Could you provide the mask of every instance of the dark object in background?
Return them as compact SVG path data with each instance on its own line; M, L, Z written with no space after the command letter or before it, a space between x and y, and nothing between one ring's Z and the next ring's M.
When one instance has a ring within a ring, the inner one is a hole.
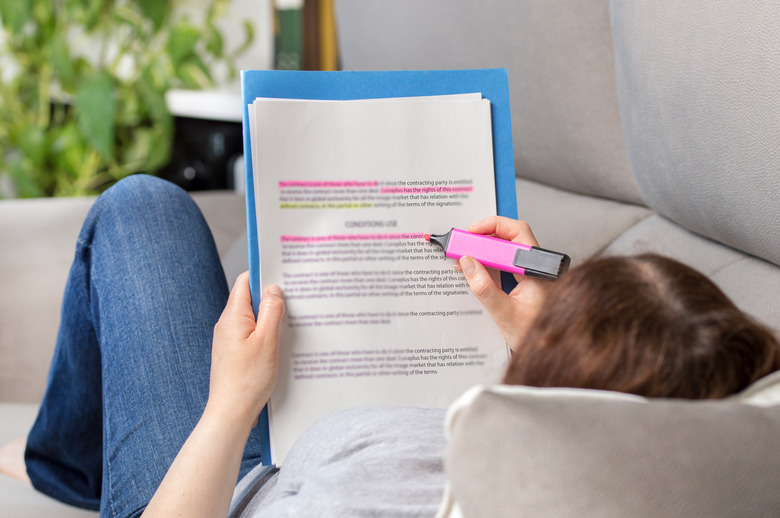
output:
M157 173L158 176L172 182L189 191L224 189L234 189L234 164L243 154L242 130L240 122L213 120L175 116L175 134L170 163Z

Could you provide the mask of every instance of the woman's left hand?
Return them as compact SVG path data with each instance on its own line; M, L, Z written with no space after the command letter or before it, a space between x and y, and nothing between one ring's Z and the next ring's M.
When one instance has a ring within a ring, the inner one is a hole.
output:
M549 282L530 277L515 275L517 285L509 295L494 281L485 267L471 257L465 256L460 258L456 268L463 272L472 291L495 321L507 344L513 351L517 351L525 334L541 308L551 286ZM497 237L506 240L533 246L539 246L528 223L503 217L492 216L468 227L468 231Z
M284 309L281 289L275 285L268 286L262 296L256 321L252 310L248 274L244 273L238 277L222 314L214 329L210 389L206 412L216 412L242 426L253 427L261 410L270 397L277 379L278 367L279 332Z

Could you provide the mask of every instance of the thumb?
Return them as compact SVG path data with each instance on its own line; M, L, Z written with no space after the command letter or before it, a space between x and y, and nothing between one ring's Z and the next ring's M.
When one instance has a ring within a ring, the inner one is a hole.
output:
M256 324L255 316L252 309L248 273L244 271L236 280L217 324L223 334L230 336L237 340L246 338L253 330Z
M265 339L274 342L278 342L281 321L284 313L284 303L281 289L275 285L271 285L265 291L261 299L258 310L256 329Z
M459 265L461 270L464 274L471 290L486 309L493 319L499 325L512 319L512 306L510 298L496 283L490 275L484 266L470 256L464 256L459 259Z

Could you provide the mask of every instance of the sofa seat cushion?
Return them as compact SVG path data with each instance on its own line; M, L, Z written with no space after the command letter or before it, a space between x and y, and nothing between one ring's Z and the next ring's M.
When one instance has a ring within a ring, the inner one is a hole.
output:
M740 399L697 401L670 399L653 399L607 391L511 386L475 387L454 404L448 415L448 442L445 463L449 484L441 516L504 516L609 517L708 516L780 516L780 495L775 484L780 478L780 405L780 372L758 381L759 390L749 389L752 405Z
M625 231L652 214L650 210L641 206L578 194L524 179L517 178L516 183L518 218L529 223L541 247L566 253L572 258L572 264L576 264L603 250Z
M98 513L69 506L38 492L30 485L4 475L0 474L0 514L7 518L48 518L52 517L65 518L95 518ZM0 445L4 445L15 439L26 436L36 417L38 408L38 404L10 403L0 403Z

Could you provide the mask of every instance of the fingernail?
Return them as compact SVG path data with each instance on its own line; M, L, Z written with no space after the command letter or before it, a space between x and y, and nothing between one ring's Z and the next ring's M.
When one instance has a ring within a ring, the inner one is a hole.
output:
M464 256L458 261L464 274L469 277L475 272L476 266L473 259L468 256Z
M273 284L267 287L267 293L278 297L282 297L283 296L281 288L277 285Z

